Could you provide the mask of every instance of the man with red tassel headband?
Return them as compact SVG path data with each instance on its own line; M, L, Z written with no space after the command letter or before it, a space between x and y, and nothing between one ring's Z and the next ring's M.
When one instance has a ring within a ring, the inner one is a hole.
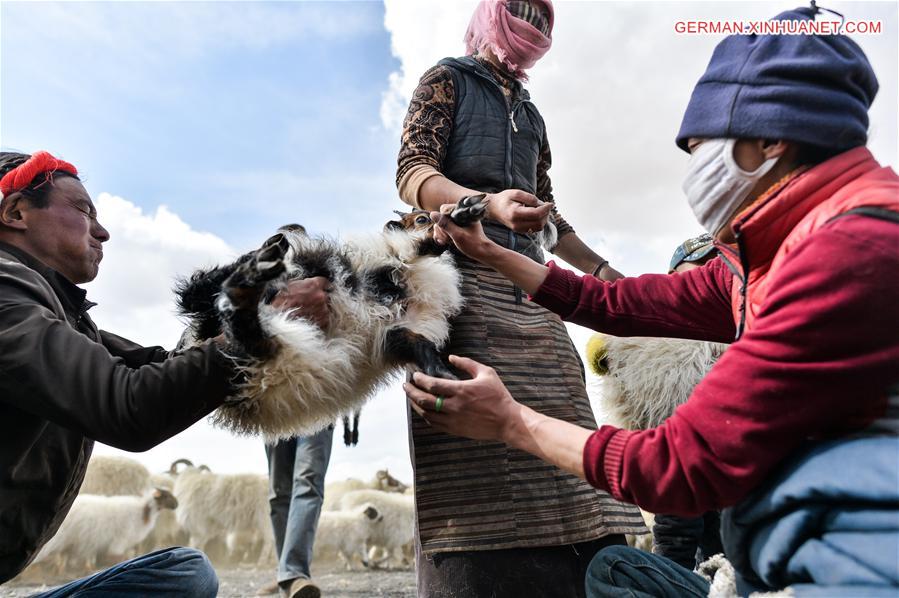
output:
M487 0L477 6L464 37L467 56L442 60L423 75L406 115L396 181L402 200L418 209L433 210L471 194L487 193L489 200L485 229L491 240L543 264L541 245L586 273L611 280L620 276L604 259L589 249L557 211L548 172L551 162L545 122L521 82L552 45L554 9L550 1ZM412 412L410 422L416 497L418 593L425 597L460 596L583 596L586 565L601 547L624 542L624 534L645 531L638 509L622 504L569 473L499 443L487 444L435 432L423 418ZM596 428L576 351L560 319L525 298L520 289L498 273L456 253L463 280L464 312L454 321L448 351L487 363L501 373L512 394L539 412L552 413L570 423Z
M206 416L229 396L235 370L222 337L175 355L157 347L142 347L109 332L98 330L87 312L93 305L77 285L96 278L109 232L97 221L96 210L73 165L42 151L30 155L0 151L0 410L0 584L13 578L40 555L41 547L53 538L78 494L95 440L128 451L146 451ZM189 548L169 548L134 559L46 593L54 597L107 593L118 596L215 597L219 582L204 553ZM148 499L170 508L176 503L171 494L157 489ZM299 308L292 288L280 298Z

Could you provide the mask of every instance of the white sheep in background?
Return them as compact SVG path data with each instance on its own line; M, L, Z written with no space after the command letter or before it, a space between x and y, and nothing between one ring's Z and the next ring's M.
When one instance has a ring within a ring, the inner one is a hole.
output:
M353 478L326 484L322 510L327 511L339 510L342 497L347 493L358 490L370 489L381 490L387 492L403 493L407 491L407 486L389 474L388 469L377 471L374 478L367 482Z
M314 550L316 559L329 552L336 552L343 561L348 570L355 569L353 556L358 556L363 564L367 566L367 551L372 539L376 534L378 529L384 525L383 517L371 503L365 503L354 509L345 511L324 511L320 514L314 544Z
M681 339L642 337L619 337L603 334L594 334L587 345L588 362L593 372L602 377L600 400L600 411L608 416L612 425L632 430L648 429L658 426L673 413L675 408L688 399L692 391L727 348L726 344Z
M146 467L133 459L119 456L94 455L89 461L80 493L93 495L114 496L126 495L141 496L150 488L150 474Z
M373 564L382 564L386 562L391 566L404 567L409 566L414 532L414 498L405 494L391 493L370 489L350 492L343 496L340 502L341 510L346 511L356 509L365 504L373 506L383 517L382 525L375 527L369 540L369 561ZM386 552L387 556L376 561L374 556L378 548Z
M165 510L159 514L155 527L142 544L140 552L147 553L159 549L182 545L188 542L187 535L178 523L175 512L171 510ZM155 473L150 476L150 482L153 487L160 488L173 492L177 471L176 466L180 463L190 464L189 460L184 459L174 462L169 471L162 473Z
M64 570L70 561L81 561L88 571L96 570L98 561L107 558L121 560L129 550L140 544L152 530L161 511L167 509L175 509L178 503L171 493L163 489L154 489L143 496L106 496L83 494L77 496L69 512L56 534L42 548L33 563L37 563L55 557L59 559L60 568Z
M258 560L260 565L274 560L274 549L269 516L269 482L267 476L254 474L214 474L202 466L187 468L177 476L174 485L174 494L180 505L176 513L177 522L188 535L190 545L202 550L212 539L222 539L227 546L229 558L240 560L255 546L260 546Z
M687 400L696 386L728 347L724 344L681 339L646 337L619 337L598 333L592 336L587 345L587 359L590 369L601 378L599 412L605 415L608 423L630 430L641 430L656 427L673 414L676 407ZM651 553L652 534L629 538L631 544ZM648 528L653 529L654 515L641 510Z

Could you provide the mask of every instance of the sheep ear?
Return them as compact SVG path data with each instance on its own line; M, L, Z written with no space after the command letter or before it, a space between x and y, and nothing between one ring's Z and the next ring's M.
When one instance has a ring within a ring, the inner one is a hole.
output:
M163 496L163 490L157 487L153 489L153 491L152 495L154 499L158 500L162 498Z
M384 227L384 231L397 230L404 230L403 224L399 221L391 220L386 223Z
M293 223L281 226L278 230L281 231L294 233L301 234L306 234L307 232L304 226L299 224Z

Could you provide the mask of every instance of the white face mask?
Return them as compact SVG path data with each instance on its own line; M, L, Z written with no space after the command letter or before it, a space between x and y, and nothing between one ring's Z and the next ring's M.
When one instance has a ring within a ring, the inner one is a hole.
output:
M728 223L759 179L769 172L779 158L768 159L754 171L748 172L740 168L733 159L733 150L737 139L709 139L701 143L691 155L683 184L683 190L687 197L688 202L700 224L714 237Z

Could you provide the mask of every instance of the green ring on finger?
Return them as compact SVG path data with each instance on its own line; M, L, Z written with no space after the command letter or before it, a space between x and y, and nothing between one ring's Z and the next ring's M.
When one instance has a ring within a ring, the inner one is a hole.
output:
M437 396L436 402L435 403L435 407L434 411L438 413L440 412L443 406L444 400L445 399L441 396Z

